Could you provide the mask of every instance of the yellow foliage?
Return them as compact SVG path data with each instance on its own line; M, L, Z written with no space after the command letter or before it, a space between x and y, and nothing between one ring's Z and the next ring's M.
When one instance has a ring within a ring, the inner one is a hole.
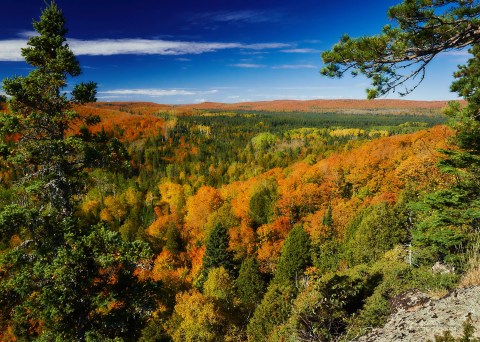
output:
M96 199L91 199L93 200L88 200L84 201L81 205L81 210L82 210L84 214L88 214L93 213L99 208L100 204L100 202Z
M182 185L170 182L165 182L158 186L163 201L169 204L170 210L174 213L178 213L183 207L185 203L184 190Z
M129 205L134 207L138 207L141 200L141 196L142 196L141 192L138 191L131 187L129 187L126 191L124 195L126 203Z
M121 199L115 196L109 195L111 196L107 196L104 200L104 204L106 208L110 214L114 219L121 220L127 213L127 208L126 204L121 201ZM111 221L109 220L104 220L107 221ZM101 211L103 212L105 209Z
M223 323L224 319L215 306L214 302L194 289L190 291L181 293L176 296L176 303L174 310L180 319L179 323L172 335L174 340L179 342L218 341L221 337L218 333L219 326Z

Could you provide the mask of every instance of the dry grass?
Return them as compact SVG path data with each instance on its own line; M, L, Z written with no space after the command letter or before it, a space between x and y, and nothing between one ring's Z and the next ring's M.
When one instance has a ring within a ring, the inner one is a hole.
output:
M480 286L480 237L477 237L477 239L473 245L468 253L467 270L463 276L461 280L460 285L461 287Z

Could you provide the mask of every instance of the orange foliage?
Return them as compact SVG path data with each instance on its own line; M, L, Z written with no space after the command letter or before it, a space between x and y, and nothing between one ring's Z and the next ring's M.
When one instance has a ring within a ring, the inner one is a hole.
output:
M258 246L257 257L264 272L274 272L280 253L281 248L285 239L292 227L291 223L287 217L280 217L272 223L263 225L257 229L258 239Z
M158 235L170 224L181 225L181 215L185 213L182 237L186 243L185 263L177 270L172 256L164 252L158 256L155 265L156 278L192 281L197 277L201 269L204 252L205 227L220 217L219 210L225 203L238 222L229 229L230 247L238 259L256 253L262 271L274 273L282 245L294 223L302 223L314 242L332 233L323 223L327 209L331 207L335 237L343 239L346 227L350 224L359 211L372 204L383 202L395 204L407 184L418 191L445 186L451 181L450 177L443 174L435 166L440 156L438 149L447 147L447 141L454 131L442 126L415 133L382 138L365 143L356 148L332 155L311 165L301 162L284 169L275 169L254 178L229 184L217 189L207 186L200 187L196 194L188 196L180 185L165 183L160 186L163 204L155 208L157 218L148 230L150 235ZM278 185L278 199L275 205L273 222L260 226L255 232L251 225L249 205L254 190L264 179L274 178ZM186 202L184 209L180 210L181 204ZM188 197L182 202L182 196ZM189 275L185 267L189 267Z
M241 259L245 258L248 255L252 255L255 249L255 233L252 228L243 220L240 225L232 228L228 231L229 235L229 245L230 249L235 253L236 258Z
M148 106L132 107L139 111L138 113L132 114L120 108L121 103L111 106L100 103L95 103L76 107L75 109L81 116L98 115L101 119L100 123L89 127L93 133L99 132L103 129L107 132L112 132L119 138L124 141L131 141L157 134L159 131L164 133L165 124L164 119L151 115L159 110L154 111ZM76 133L80 127L78 126L72 128L71 133Z
M195 110L219 110L226 111L245 110L260 111L291 112L297 111L304 112L329 112L333 111L340 112L354 112L371 113L375 111L402 114L404 113L427 112L431 111L438 112L448 104L447 101L418 101L378 99L376 100L309 100L305 101L293 100L283 100L254 102L232 103L218 103L208 102L197 104L179 106L177 108L190 113Z
M191 262L191 269L189 281L190 279L190 281L196 278L199 274L201 270L203 258L203 256L205 252L205 246L195 247L197 246L192 246L187 252L189 258Z
M184 265L179 265L179 258L170 253L168 250L163 250L156 258L154 262L154 266L151 272L151 278L157 281L161 281L165 284L167 284L171 287L179 287L185 282L185 278L188 271Z
M198 241L204 241L205 235L204 227L208 220L208 216L220 207L223 201L220 192L215 188L208 186L202 186L193 197L188 198L186 206L187 212L185 218L185 225L189 236L193 237Z
M158 237L170 227L176 225L179 220L178 215L176 214L165 214L167 215L163 215L157 216L157 217L153 223L146 229L147 234L153 237ZM154 208L157 209L158 207Z

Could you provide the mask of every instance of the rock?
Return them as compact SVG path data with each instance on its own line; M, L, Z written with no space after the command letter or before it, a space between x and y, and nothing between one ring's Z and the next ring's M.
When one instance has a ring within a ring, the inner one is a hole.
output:
M455 269L453 268L455 267L451 267L445 264L443 264L437 261L432 267L432 272L435 274L439 274L437 273L444 274L453 273Z
M449 330L453 336L458 338L463 335L463 323L468 320L475 328L474 337L480 337L480 287L467 288L459 289L440 299L436 300L431 299L425 294L417 290L411 290L389 300L392 307L392 314L383 328L377 328L368 334L358 338L356 341L368 342L373 341L379 342L402 341L418 341L435 340L435 335L442 335L444 331Z
M399 311L413 311L417 308L426 304L430 301L430 297L423 293L417 289L413 289L396 296L389 300L389 303L392 313L395 313Z

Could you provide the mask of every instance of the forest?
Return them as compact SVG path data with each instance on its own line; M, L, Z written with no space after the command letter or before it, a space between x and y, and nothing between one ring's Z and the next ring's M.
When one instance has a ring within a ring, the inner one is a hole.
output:
M471 61L460 69L452 86L467 102L451 102L443 109L418 110L413 107L359 112L357 107L318 111L272 106L270 110L254 108L199 108L141 103L96 102L96 83L79 83L69 94L63 93L68 78L80 75L80 66L65 41L64 20L60 9L52 2L33 26L39 33L21 53L34 68L27 77L11 77L2 82L7 96L0 96L0 341L349 341L384 323L391 312L391 299L413 287L438 297L459 286L480 285L479 229L480 217L478 64L480 56L478 45L473 44ZM324 55L326 75L334 77L353 62L374 81L368 96L376 97L398 85L395 72L368 64L368 56L347 56L341 52L363 42L346 38ZM404 1L391 15L412 15L420 2ZM392 31L385 34L390 39L399 39ZM374 43L384 47L382 35ZM437 262L444 271L431 270Z

